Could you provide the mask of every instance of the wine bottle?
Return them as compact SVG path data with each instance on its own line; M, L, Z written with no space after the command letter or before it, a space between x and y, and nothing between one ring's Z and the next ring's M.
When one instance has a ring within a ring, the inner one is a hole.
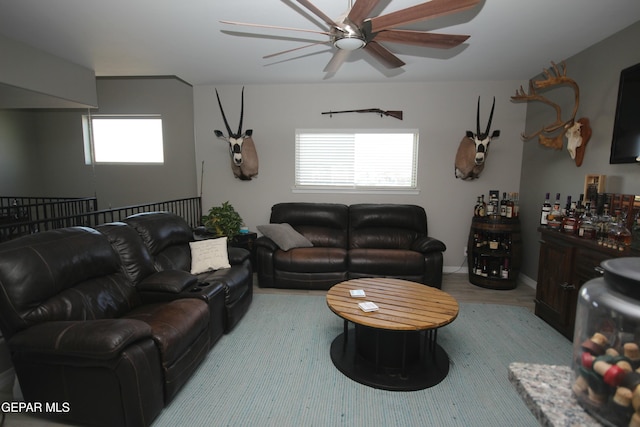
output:
M503 192L503 196L501 201L500 202L500 215L502 218L506 218L507 216L507 197L506 192Z
M551 211L551 205L549 199L550 193L546 193L545 200L542 206L542 210L541 215L540 224L546 226L548 223L548 216Z

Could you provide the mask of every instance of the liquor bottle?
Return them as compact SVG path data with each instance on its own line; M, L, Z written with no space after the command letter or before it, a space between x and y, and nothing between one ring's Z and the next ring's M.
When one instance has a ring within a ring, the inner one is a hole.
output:
M561 230L565 233L574 235L578 233L579 220L576 213L576 201L570 202L570 206L566 215L563 217L562 222ZM569 202L571 198L569 195Z
M504 236L501 242L502 249L506 251L508 251L511 249L512 245L512 238L510 233Z
M551 228L555 230L559 230L561 226L562 220L562 214L560 200L560 193L556 193L556 198L553 206L550 213L547 217L547 225Z
M635 220L632 227L632 241L631 246L633 249L640 250L640 211L638 211L635 216Z
M494 260L491 264L490 270L489 272L489 276L492 277L496 278L500 277L500 266L497 260Z
M596 235L597 241L599 245L605 245L608 237L608 233L612 218L609 213L609 206L606 202L603 207L602 215L598 215L596 226Z
M489 217L494 215L494 206L495 208L494 201L494 197L491 193L487 204L486 213L487 216Z
M480 256L477 256L476 261L477 259L477 265L475 273L476 274L480 276L482 275L482 260Z
M515 217L514 213L515 209L515 201L514 203L515 197L515 193L510 193L506 205L506 218L513 218Z
M576 210L576 217L579 218L582 216L585 211L584 196L584 194L580 194L579 199L577 203Z
M509 265L509 258L505 257L500 271L500 277L503 279L508 279L509 277L510 270Z
M481 197L479 196L478 195L476 204L474 207L474 217L480 217L484 215L481 215L481 210L483 210L483 206L481 201Z
M578 236L585 239L595 239L596 233L595 225L593 221L593 210L591 207L591 203L587 201L584 213L580 216L579 221L578 232Z
M548 225L548 216L551 210L551 205L549 199L550 193L546 193L545 200L542 206L541 216L540 223L542 225Z
M553 207L552 205L552 210L561 211L560 197L560 193L556 193L555 201Z
M500 215L502 218L506 218L507 216L507 197L506 192L503 192L503 196L501 201L500 202Z
M494 250L496 250L500 248L500 239L499 235L494 233L490 235L489 240L489 249Z
M517 192L514 193L513 204L513 216L514 218L518 218L519 216L519 193Z
M483 217L487 215L487 205L484 199L484 193L481 197L481 201L482 207L480 211L480 216Z

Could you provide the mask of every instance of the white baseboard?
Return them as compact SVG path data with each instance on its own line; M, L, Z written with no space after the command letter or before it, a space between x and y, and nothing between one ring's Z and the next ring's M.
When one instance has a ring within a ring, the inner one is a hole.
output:
M444 266L443 269L443 273L447 273L448 274L453 273L468 274L468 267L466 266Z
M520 273L518 278L518 282L530 287L534 289L536 289L537 285L537 281L522 273Z

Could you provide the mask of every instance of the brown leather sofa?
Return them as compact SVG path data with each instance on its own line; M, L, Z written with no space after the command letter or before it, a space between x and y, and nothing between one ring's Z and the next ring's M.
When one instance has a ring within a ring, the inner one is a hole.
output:
M251 279L251 269L245 269L250 254L242 249L231 251L239 264L231 273L232 279L225 281L224 273L207 273L201 278L179 269L158 271L153 257L134 228L123 223L112 223L97 228L75 227L44 232L0 244L0 329L7 343L25 401L66 403L67 412L34 414L73 424L107 426L148 426L179 391L195 371L215 341L229 328L229 317L236 323L241 316L240 311L227 314L228 291L224 285L240 280L235 276L243 274ZM162 238L173 241L173 231L181 221L169 213L155 215L158 244ZM245 289L243 304L231 304L231 311L240 306L245 310L248 305ZM163 233L160 218L166 219ZM188 259L189 254L181 250L181 254Z
M350 205L323 203L279 203L272 207L270 223L286 223L311 242L313 247L297 247L284 251L270 238L262 236L256 240L258 281L260 287L269 287L325 290L342 281L354 278L369 277L391 277L413 281L440 288L442 283L443 253L446 249L444 243L428 235L427 218L423 208L415 205L391 204L358 204Z
M183 219L177 215L165 212L150 212L129 216L124 222L136 230L151 255L154 267L158 272L190 271L191 261L189 242L194 240L194 233ZM231 267L198 274L198 282L209 284L221 284L224 291L224 333L230 332L248 310L253 297L253 273L249 251L240 248L228 247L228 254ZM192 295L197 292L201 298L208 299L205 291L192 288L187 291ZM147 297L164 297L163 293L151 295L147 289Z

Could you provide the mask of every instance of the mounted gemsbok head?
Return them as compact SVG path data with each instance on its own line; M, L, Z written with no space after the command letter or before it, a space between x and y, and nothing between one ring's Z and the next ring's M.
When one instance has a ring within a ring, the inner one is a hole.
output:
M483 169L488 153L489 145L492 139L499 137L501 131L497 130L490 134L490 130L495 106L495 96L485 133L481 133L480 126L480 98L478 96L476 134L471 131L466 131L466 135L462 140L459 145L455 159L455 177L465 180L470 180L478 178Z
M242 180L250 180L258 174L258 157L255 145L252 139L252 130L248 129L243 133L242 129L244 105L244 86L242 92L241 110L238 131L235 133L231 130L224 112L217 89L216 90L217 101L229 136L225 137L223 133L218 130L213 130L216 136L228 143L231 157L231 167L233 172L236 177Z

